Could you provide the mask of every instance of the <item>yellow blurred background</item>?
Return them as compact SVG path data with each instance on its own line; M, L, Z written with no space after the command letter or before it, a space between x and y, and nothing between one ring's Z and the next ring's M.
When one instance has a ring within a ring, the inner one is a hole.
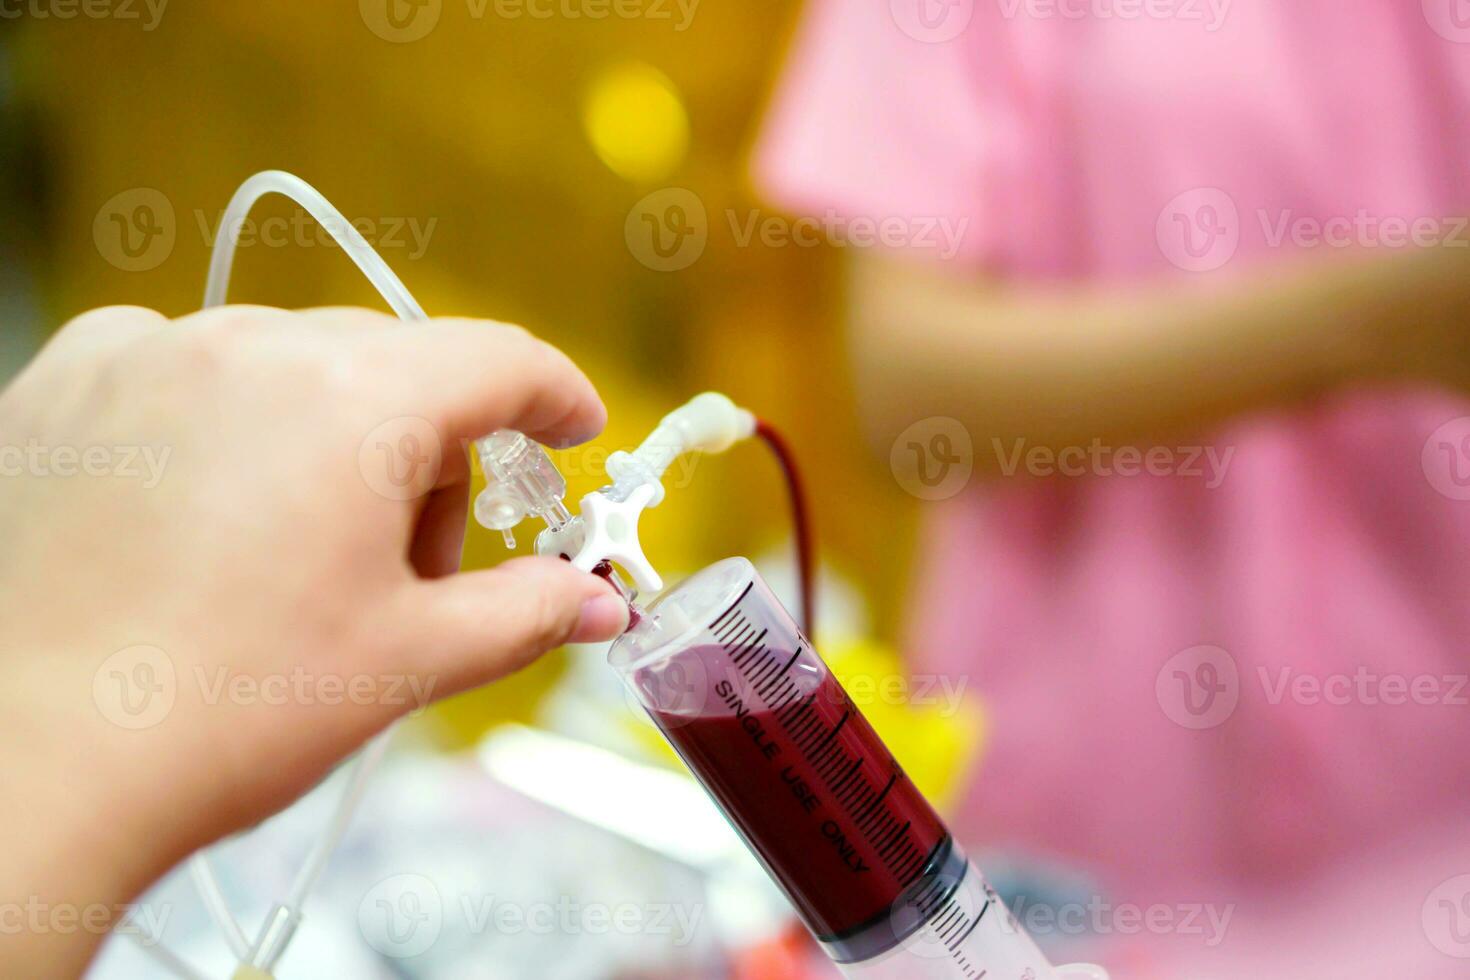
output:
M788 0L711 4L652 0L629 7L578 5L580 11L637 9L642 17L532 16L555 6L472 0L194 1L167 5L158 18L139 0L137 18L25 18L0 36L10 76L5 101L6 253L24 274L32 327L17 312L7 332L12 371L28 343L90 306L134 302L180 316L198 307L217 217L240 180L263 168L289 169L315 185L363 228L429 313L478 315L519 322L568 351L597 382L612 413L599 452L636 444L662 414L704 388L721 389L786 430L808 470L824 566L856 590L873 628L865 643L896 645L914 507L861 437L840 330L838 263L829 249L742 243L736 228L764 209L750 185L745 162L799 5ZM683 574L731 553L758 556L790 547L787 514L777 470L755 447L699 463L692 482L644 520L646 549L661 568ZM273 243L242 244L231 299L290 307L381 303L340 251L293 231ZM659 272L629 240L641 200L671 188L692 190L707 212L707 247L688 268ZM526 718L565 662L555 656L521 677L439 709L460 740L498 719ZM599 485L601 455L573 452L561 456L575 497ZM133 262L109 236L154 231L171 226L171 246ZM482 568L506 554L497 536L472 526L465 563ZM268 198L255 219L290 218L295 207ZM138 225L140 199L153 206Z

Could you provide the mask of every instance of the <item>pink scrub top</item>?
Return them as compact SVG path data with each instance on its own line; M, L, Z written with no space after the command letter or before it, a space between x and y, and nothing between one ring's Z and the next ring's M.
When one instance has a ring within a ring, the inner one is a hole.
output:
M1470 419L1465 401L1433 390L1345 391L1303 407L1242 418L1208 436L1218 455L1233 451L1222 478L1157 475L989 479L942 503L927 503L911 640L915 669L968 675L992 714L991 740L955 828L970 842L1058 858L1091 872L1114 894L1142 901L1209 879L1272 886L1324 872L1359 851L1470 814ZM1010 283L1222 282L1260 265L1358 244L1406 246L1413 236L1470 239L1462 221L1470 195L1470 16L1455 17L1457 0L1160 0L1144 4L1066 0L810 0L755 160L756 177L769 199L797 214L912 220L917 251L922 220L965 228L953 261ZM992 451L988 435L972 432L976 453Z

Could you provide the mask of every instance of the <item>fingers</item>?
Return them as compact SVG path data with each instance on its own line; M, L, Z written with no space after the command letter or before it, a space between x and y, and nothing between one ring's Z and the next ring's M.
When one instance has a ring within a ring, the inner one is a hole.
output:
M516 429L547 445L562 446L583 442L597 435L606 423L606 412L591 382L563 353L519 328L490 321L440 319L418 324L405 324L374 337L371 342L397 379L401 410L414 411L439 425L447 441L473 439L500 428Z
M517 326L492 321L449 317L409 323L383 313L346 307L322 307L297 314L323 329L356 336L395 373L402 385L400 410L426 416L446 430L441 434L450 441L478 438L497 428L514 428L548 445L576 444L594 437L604 427L607 415L590 381L563 353Z
M434 678L436 694L444 695L489 682L521 668L546 652L568 642L588 642L615 638L628 627L628 606L604 581L575 569L563 561L547 558L525 558L509 561L492 570L454 575L437 580L412 582L403 597L400 619L404 629L393 644L394 669Z
M409 554L411 564L420 576L427 579L442 578L459 570L465 535L469 490L469 483L460 481L431 492L419 517Z
M363 395L375 402L378 413L392 417L424 417L434 424L446 444L474 439L500 428L514 428L547 445L562 446L588 441L604 428L607 412L590 381L563 353L516 326L485 320L445 318L410 323L371 310L333 307L292 313L266 308L232 306L203 311L180 321L192 327L213 327L231 333L269 333L279 342L283 332L301 331L301 346L310 340L336 350L364 370L359 374L374 388Z

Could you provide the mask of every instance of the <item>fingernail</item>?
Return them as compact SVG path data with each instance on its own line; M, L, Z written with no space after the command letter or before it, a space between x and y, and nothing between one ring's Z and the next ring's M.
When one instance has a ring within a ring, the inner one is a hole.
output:
M629 621L629 612L627 604L622 598L609 592L585 600L580 608L579 620L570 642L582 643L614 639L626 631Z

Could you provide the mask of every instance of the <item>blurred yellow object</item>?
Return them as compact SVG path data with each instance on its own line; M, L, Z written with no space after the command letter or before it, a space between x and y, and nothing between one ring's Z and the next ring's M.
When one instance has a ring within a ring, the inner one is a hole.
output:
M630 182L648 184L666 179L674 173L684 159L689 143L689 119L684 103L674 83L658 69L641 62L630 62L604 70L594 79L588 91L583 111L583 123L586 134L600 160L612 171Z
M964 698L951 679L910 674L895 651L867 638L840 640L825 643L821 651L825 660L919 790L943 813L956 803L970 773L984 748L985 713L974 698Z

